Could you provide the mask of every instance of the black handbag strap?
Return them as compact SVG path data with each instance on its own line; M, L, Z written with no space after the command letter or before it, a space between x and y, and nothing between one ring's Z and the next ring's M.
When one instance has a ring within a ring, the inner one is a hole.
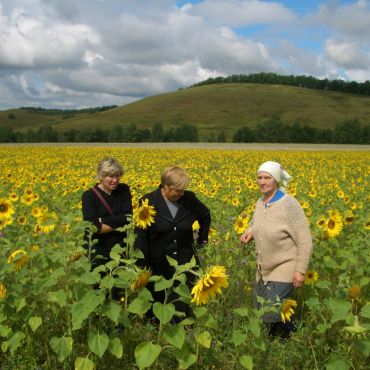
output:
M107 203L106 201L100 193L94 186L92 189L93 191L96 195L100 201L110 214L111 215L113 215L113 212L111 208Z

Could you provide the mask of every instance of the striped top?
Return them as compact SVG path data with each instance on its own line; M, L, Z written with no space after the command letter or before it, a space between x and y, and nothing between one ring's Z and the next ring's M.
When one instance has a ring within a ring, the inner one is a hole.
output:
M303 210L297 200L288 194L286 194L279 199L264 206L261 198L257 201L255 210L250 227L255 242L257 269L256 280L262 277L265 282L269 281L292 282L295 270L304 274L307 270L312 251L312 239L307 220Z

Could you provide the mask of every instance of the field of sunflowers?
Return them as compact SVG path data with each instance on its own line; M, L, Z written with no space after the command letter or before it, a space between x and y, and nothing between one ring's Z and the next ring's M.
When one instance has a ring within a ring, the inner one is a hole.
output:
M0 369L159 369L368 369L370 352L370 321L369 174L370 152L342 151L296 152L187 149L157 149L98 147L15 147L0 147L1 178L0 196ZM293 178L286 190L298 199L308 218L314 242L314 250L305 285L296 291L292 300L273 307L253 308L252 287L255 274L254 245L240 247L239 236L248 226L259 194L256 184L256 171L261 163L267 160L280 161ZM185 272L194 269L194 262L179 267L172 261L176 271L173 280L164 280L134 266L136 254L132 247L134 238L133 225L136 219L144 225L147 212L136 205L140 197L158 186L161 169L172 164L184 167L191 176L190 188L211 209L212 219L209 245L200 251L201 266L197 288L191 293L184 283ZM91 270L88 252L83 247L83 233L90 226L81 220L81 193L96 183L95 172L97 161L106 156L113 156L123 164L126 172L121 181L129 185L133 195L135 212L132 224L127 227L127 248L115 247L111 254L112 260L102 267L106 274ZM172 302L153 304L149 291L144 287L148 280L155 281L156 289L168 292L172 289L193 306L194 316L176 324L171 320L175 314ZM278 310L287 321L294 312L297 329L288 341L269 339L260 319L266 310ZM109 298L113 287L118 287L126 293L119 302ZM158 321L155 325L145 319L145 314L151 307Z

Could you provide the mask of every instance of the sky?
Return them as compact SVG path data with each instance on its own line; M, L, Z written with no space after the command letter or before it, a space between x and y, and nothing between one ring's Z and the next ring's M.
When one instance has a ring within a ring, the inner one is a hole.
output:
M362 82L370 79L370 0L301 0L270 1L254 0L20 0L0 0L0 110L28 106L64 109L75 109L111 105L124 105L149 96L175 91L211 77L268 72L286 75L311 75L318 78L339 79Z

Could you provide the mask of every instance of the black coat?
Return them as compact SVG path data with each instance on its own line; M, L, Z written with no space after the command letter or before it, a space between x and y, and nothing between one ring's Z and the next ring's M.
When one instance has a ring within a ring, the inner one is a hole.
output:
M156 213L153 224L146 229L136 228L136 234L135 247L141 250L144 255L144 260L138 263L143 267L150 267L155 275L162 275L167 278L171 278L171 269L166 258L166 254L177 260L179 264L184 264L190 261L194 254L194 236L192 228L192 224L197 220L200 226L196 243L203 246L208 240L208 234L210 226L211 218L209 209L199 200L193 192L189 191L185 191L183 196L177 202L179 206L175 219L173 218L159 187L158 189L144 196L140 201L148 199L150 205L154 206Z
M121 227L128 223L127 216L132 214L132 200L130 190L127 184L120 183L117 187L110 195L101 190L97 185L95 187L103 197L113 211L113 215L106 209L92 189L86 190L82 196L82 206L83 220L92 222L100 231L101 225L98 218L101 218L103 224L108 225L115 229L116 228ZM108 259L112 247L117 244L124 245L123 240L126 236L125 233L115 230L111 232L102 234L97 233L93 234L93 238L97 240L97 244L94 244L95 253ZM103 261L100 263L104 263L107 261ZM93 264L97 265L98 263Z

